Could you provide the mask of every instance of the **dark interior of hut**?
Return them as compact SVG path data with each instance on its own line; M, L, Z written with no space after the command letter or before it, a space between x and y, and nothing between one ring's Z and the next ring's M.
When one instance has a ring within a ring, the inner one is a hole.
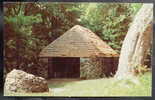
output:
M51 57L53 58L49 58L48 73L49 78L79 78L80 76L80 58L78 57Z
M53 78L57 79L55 78L80 78L80 57L50 57L52 58L48 58L48 77L49 79ZM103 67L102 70L106 77L112 76L114 75L116 70L117 70L118 58L119 57L103 57L102 59L102 63Z

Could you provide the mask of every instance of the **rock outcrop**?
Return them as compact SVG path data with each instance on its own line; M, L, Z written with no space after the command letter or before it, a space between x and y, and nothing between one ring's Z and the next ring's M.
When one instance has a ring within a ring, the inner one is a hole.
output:
M4 92L22 92L26 93L39 92L49 92L48 84L47 83L45 79L41 77L37 77L31 74L27 73L23 71L14 69L15 70L13 70L9 73L7 75L5 81L4 88Z

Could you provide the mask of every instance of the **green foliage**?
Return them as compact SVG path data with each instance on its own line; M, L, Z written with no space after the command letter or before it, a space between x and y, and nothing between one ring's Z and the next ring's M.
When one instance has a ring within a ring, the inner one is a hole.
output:
M91 3L86 5L85 6L83 13L80 17L81 17L80 21L82 25L89 28L93 31L98 35L105 41L114 49L119 52L122 44L123 39L125 36L127 32L129 27L129 23L131 22L133 13L138 5L133 6L133 8L132 9L132 4L120 4L112 3L108 4L96 3Z
M7 72L8 72L14 68L21 69L27 71L31 72L29 73L37 74L37 67L43 66L46 64L43 62L39 61L39 57L38 56L40 52L43 48L62 34L70 28L77 22L75 18L79 15L78 14L75 9L76 5L70 4L61 4L55 3L51 4L47 3L5 3L4 5L4 9L5 17L4 15L5 29L5 35L4 39L6 44L5 45L5 67ZM15 52L13 53L9 53L13 51Z
M53 41L73 26L79 24L86 27L90 29L108 43L111 47L119 52L121 47L122 41L126 33L133 16L138 10L142 4L121 4L111 3L107 4L103 3L38 3L40 2L34 3L17 3L4 3L4 34L5 49L4 53L5 57L5 67L7 72L14 68L27 70L36 72L37 67L46 65L44 63L38 60L38 56L41 50L47 45Z
M149 66L146 65L138 65L133 67L135 68L133 70L135 75L141 75L145 73L146 72L150 71L151 69L147 67Z
M130 8L133 12L133 14L136 14L141 7L142 5L142 3L134 3L130 6L132 7Z
M4 19L4 23L6 27L5 28L6 33L5 40L6 45L5 46L5 60L7 71L9 71L13 68L22 68L31 67L36 65L37 64L33 62L37 59L39 52L37 51L34 50L36 49L42 49L36 44L40 42L40 40L33 35L32 30L32 24L41 22L42 20L40 15L39 14L34 16L35 15L29 16L25 16L24 13L23 9L25 8L25 4L21 4L21 5L17 5L17 7L20 6L20 10L21 9L18 13L11 16L5 16ZM10 54L10 52L13 52L14 50L14 53ZM10 26L9 28L6 26Z

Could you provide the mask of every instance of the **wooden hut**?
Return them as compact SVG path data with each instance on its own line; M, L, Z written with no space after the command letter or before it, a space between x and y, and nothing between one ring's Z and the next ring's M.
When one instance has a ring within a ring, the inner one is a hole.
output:
M96 62L101 61L100 59L95 59L97 58L101 58L103 64L103 59L105 59L105 57L118 57L118 54L108 45L103 41L94 33L88 29L83 27L79 25L76 25L62 35L47 46L41 51L39 56L42 58L48 58L48 77L51 78L74 78L85 77L83 76L81 76L81 71L85 72L84 66L83 68L79 68L82 67L84 65L85 67L85 63L88 62L90 63L94 61L95 62L95 66L92 67L92 69L95 69L97 65ZM103 73L101 70L100 74ZM85 76L90 76L88 72L88 75ZM92 76L93 74L94 73L90 73ZM94 75L95 77L93 78L97 77Z

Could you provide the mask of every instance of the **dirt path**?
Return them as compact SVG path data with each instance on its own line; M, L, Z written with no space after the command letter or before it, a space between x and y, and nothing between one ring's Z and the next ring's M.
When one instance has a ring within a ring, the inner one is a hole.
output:
M83 79L69 79L65 78L67 79L63 78L64 79L60 78L61 79L58 78L56 79L51 79L47 80L48 84L59 83L63 83L72 82L81 81Z

